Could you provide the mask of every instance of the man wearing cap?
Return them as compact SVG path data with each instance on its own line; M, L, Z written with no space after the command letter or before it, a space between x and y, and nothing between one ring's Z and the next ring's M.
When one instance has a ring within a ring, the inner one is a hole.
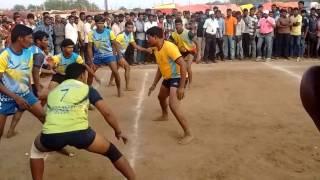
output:
M209 63L209 59L210 60L215 63L216 45L216 34L219 28L219 26L218 22L215 18L214 11L210 11L209 14L210 18L208 18L205 22L203 26L206 39L206 43L204 57L204 61L207 63Z
M265 47L267 47L267 52L265 55L267 61L271 61L272 49L272 34L276 26L275 19L269 16L269 11L264 9L263 14L258 23L258 27L260 32L260 36L258 40L257 49L257 61L260 61L262 58L262 44L265 43Z

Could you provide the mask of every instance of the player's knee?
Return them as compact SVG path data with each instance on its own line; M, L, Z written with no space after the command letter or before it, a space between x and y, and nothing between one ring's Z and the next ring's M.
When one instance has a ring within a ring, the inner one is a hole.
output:
M114 163L119 160L122 156L121 152L120 152L114 144L110 143L109 149L107 151L104 155L109 158L112 163Z
M47 152L43 152L38 149L33 142L32 145L30 152L30 158L33 159L44 159L46 158L48 154Z

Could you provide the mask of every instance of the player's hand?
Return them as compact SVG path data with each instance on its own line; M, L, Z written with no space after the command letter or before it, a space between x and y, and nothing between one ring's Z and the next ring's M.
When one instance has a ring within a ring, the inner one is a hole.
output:
M30 106L22 97L18 96L14 99L17 104L18 104L19 108L23 110L31 108L30 107Z
M115 135L118 140L122 140L124 144L127 144L128 140L128 138L120 132L121 133L117 133L116 131Z
M177 96L178 100L182 100L184 97L184 88L178 88L177 91Z
M155 85L152 85L149 89L148 96L150 96L154 90L155 89Z
M149 54L153 54L153 50L151 48L147 48L146 50Z
M89 63L89 67L94 71L96 71L97 68L94 63Z

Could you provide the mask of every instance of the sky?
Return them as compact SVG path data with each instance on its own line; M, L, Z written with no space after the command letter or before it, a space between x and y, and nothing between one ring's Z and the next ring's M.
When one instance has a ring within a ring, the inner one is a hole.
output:
M182 4L197 3L204 3L209 2L214 0L108 0L109 2L109 8L113 9L117 9L122 6L124 6L127 8L133 8L137 7L144 8L149 8L155 5L163 3L170 3L174 1L175 3ZM32 4L38 5L43 3L45 1L43 0L32 0L28 1L24 0L0 0L1 6L1 8L8 9L6 8L11 8L16 4L21 4L27 6L32 2ZM102 10L104 7L104 0L89 0L91 2L95 2Z

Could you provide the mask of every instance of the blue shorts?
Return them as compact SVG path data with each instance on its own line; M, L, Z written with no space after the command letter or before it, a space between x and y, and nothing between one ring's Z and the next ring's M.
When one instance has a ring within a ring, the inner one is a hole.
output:
M169 87L174 87L179 88L180 84L180 78L172 78L170 79L164 79L162 83L163 86L169 89L171 88Z
M93 63L96 65L103 65L108 64L114 61L116 61L116 57L112 55L113 56L107 56L103 58L94 58Z
M120 56L118 55L116 55L116 61L119 61L120 60ZM122 57L126 56L124 55L126 54L122 53Z
M75 147L79 149L87 149L93 142L95 138L96 134L95 130L94 132L90 127L88 129L75 131L61 133L47 134L41 134L40 139L41 144L47 149L51 151L57 151L62 149L67 145Z
M17 103L11 98L1 93L0 94L0 115L8 116L11 115L15 114L18 111L22 111L25 109L20 109ZM27 93L20 95L19 96L23 98L30 106L32 106L38 102L38 101L37 97L32 93L34 92L27 92Z

